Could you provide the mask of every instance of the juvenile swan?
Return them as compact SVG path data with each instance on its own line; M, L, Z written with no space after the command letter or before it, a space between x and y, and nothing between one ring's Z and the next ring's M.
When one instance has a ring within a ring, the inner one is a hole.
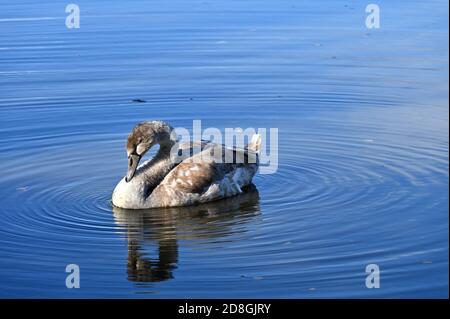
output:
M138 124L129 135L127 142L128 169L127 174L115 187L112 197L113 205L121 208L132 209L141 209L161 207L187 206L216 200L233 196L242 192L242 188L251 184L252 179L258 169L261 138L259 134L255 134L248 145L243 148L228 148L221 144L204 141L189 143L178 143L172 127L161 121L149 121ZM158 143L160 147L155 156L138 167L139 162L143 155Z

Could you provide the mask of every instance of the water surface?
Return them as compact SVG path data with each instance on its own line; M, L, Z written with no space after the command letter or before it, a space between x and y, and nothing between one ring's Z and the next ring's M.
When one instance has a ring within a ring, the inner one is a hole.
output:
M254 297L293 298L448 297L448 3L444 1L378 1L382 11L381 29L365 28L365 5L358 1L192 1L144 2L77 1L81 9L81 29L66 29L64 4L59 1L3 1L0 12L0 297L172 297ZM275 174L255 176L255 187L240 197L199 207L131 212L111 208L111 190L126 171L125 138L137 121L162 118L175 126L191 128L193 119L200 119L205 127L279 127L279 168ZM381 289L365 288L365 267L373 262L381 268ZM81 268L81 289L65 288L65 266L74 263ZM132 99L143 99L147 103L134 103Z

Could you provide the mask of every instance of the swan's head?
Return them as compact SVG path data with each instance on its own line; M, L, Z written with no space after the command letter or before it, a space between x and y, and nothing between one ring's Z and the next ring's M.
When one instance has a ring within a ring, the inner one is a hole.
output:
M125 181L128 182L133 178L141 158L149 150L156 144L163 145L171 141L171 134L173 130L169 125L161 121L150 121L140 123L134 127L128 137L127 142L128 169Z

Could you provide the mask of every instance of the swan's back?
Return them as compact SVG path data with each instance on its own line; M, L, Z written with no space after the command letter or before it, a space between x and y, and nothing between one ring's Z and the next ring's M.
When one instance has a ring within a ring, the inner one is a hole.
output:
M242 192L242 188L250 184L258 168L258 154L250 149L228 148L223 145L211 143L205 147L203 151L184 160L167 174L161 183L155 189L152 193L150 198L152 205L160 207L193 205L236 195Z

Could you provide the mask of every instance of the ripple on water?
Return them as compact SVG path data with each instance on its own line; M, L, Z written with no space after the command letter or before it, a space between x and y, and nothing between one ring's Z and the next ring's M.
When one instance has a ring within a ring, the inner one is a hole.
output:
M187 272L198 256L207 255L209 261L201 260L196 267L219 273L220 280L243 282L247 280L283 282L294 289L291 277L300 285L320 285L323 280L353 282L356 276L338 268L329 273L322 265L345 264L352 269L361 260L382 259L386 262L399 260L402 250L416 250L404 237L407 231L396 223L386 226L386 218L394 214L410 219L407 227L416 227L420 216L404 216L404 212L420 207L426 210L438 209L445 199L423 202L428 194L417 192L447 177L444 145L428 144L408 140L400 129L387 138L373 127L369 129L370 139L358 134L362 127L348 127L348 122L333 120L326 123L327 131L292 128L280 132L280 165L276 174L255 177L256 194L200 207L133 212L112 208L110 204L110 192L124 170L122 134L104 134L99 126L99 134L69 134L38 136L28 143L39 143L43 147L20 150L23 154L17 160L22 169L10 168L15 174L8 179L9 187L5 187L4 196L12 209L4 209L2 225L3 262L12 258L30 258L32 250L40 253L32 256L34 264L47 265L55 254L62 260L83 256L87 247L109 257L114 262L98 279L120 292L129 286L109 281L107 275L127 266L127 281L137 283L144 291L154 291L143 283L170 280L185 263ZM389 247L368 244L363 236L364 232L390 242ZM436 244L434 237L424 234L422 242ZM128 257L119 258L113 251L123 251L125 244ZM395 278L402 276L394 268L389 275ZM431 252L424 247L417 259ZM191 273L191 280L202 279L201 275ZM239 272L239 279L228 274ZM180 260L179 253L184 254L184 263ZM398 145L398 140L411 142ZM21 206L11 204L19 202Z

